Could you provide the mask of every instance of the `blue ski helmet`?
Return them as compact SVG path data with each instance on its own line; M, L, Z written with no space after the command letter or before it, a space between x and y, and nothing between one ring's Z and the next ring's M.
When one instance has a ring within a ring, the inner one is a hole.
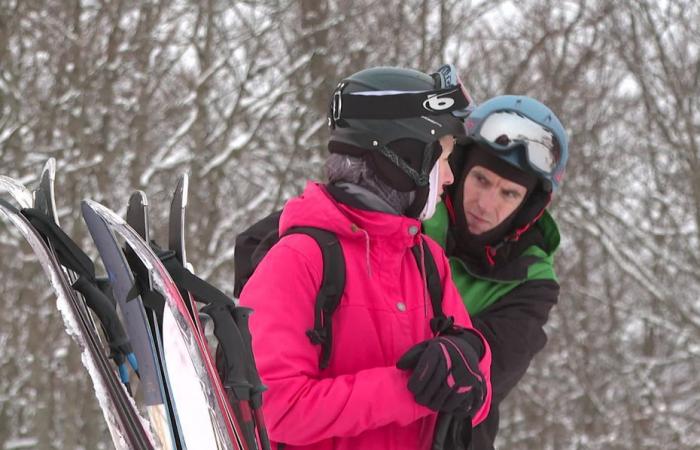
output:
M562 182L568 157L568 138L563 126L553 111L540 102L527 96L505 95L495 97L477 106L471 113L465 123L467 140L479 143L490 149L500 158L521 169L536 174L540 180L544 191L552 193L556 192Z

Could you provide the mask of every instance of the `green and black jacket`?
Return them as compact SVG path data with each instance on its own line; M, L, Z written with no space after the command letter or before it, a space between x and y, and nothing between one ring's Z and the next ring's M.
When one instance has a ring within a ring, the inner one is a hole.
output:
M450 262L453 280L471 317L474 327L480 330L489 343L492 353L492 367L491 378L493 393L491 412L485 421L475 428L473 438L474 450L492 449L499 424L499 404L524 375L533 357L545 346L547 339L543 327L547 321L551 309L558 300L559 286L553 266L553 257L560 243L560 234L555 221L547 211L516 241L508 242L499 248L494 263L474 261L459 257L450 232L450 218L444 203L440 203L434 216L423 224L425 232L445 249Z

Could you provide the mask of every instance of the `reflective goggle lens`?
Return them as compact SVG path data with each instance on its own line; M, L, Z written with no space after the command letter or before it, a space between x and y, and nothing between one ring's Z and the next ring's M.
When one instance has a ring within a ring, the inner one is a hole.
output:
M483 122L478 134L486 141L506 148L518 143L524 143L527 150L527 156L530 163L533 167L544 172L551 173L559 162L559 144L553 133L537 123L515 112L509 111L504 111L491 114Z

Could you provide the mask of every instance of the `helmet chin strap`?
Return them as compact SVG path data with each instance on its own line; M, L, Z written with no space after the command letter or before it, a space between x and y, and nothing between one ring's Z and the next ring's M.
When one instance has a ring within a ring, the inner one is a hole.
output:
M438 193L439 191L439 168L440 164L438 160L434 165L429 175L429 192L427 200L421 212L417 218L422 221L431 218L435 213L439 197Z

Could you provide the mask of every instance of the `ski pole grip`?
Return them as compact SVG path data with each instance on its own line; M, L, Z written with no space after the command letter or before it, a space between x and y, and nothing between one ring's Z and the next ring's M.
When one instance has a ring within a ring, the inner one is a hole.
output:
M72 287L84 296L87 304L95 313L103 326L107 335L110 346L126 355L132 351L128 338L120 321L115 308L112 303L102 291L85 277L82 275L73 283Z
M438 416L433 437L432 450L470 450L472 447L472 419L469 415L465 416L441 412Z
M211 317L214 324L214 335L218 340L223 353L225 366L224 377L224 386L232 389L237 400L242 401L250 400L250 391L252 386L247 379L244 365L240 362L247 354L245 345L240 332L227 305L223 305L216 303L210 303L200 310Z
M452 414L440 413L438 416L434 432L432 447L431 446L432 450L447 450L446 443L447 445L448 434L452 419Z
M238 328L240 332L242 338L250 355L252 355L252 337L250 333L249 326L249 316L254 311L250 308L241 306L237 306L232 308L232 314Z
M253 311L251 308L237 306L233 308L233 317L237 325L246 348L246 364L248 380L253 385L252 400L255 407L260 407L262 403L262 393L268 388L262 382L258 373L252 348L252 336L249 327L249 318Z

